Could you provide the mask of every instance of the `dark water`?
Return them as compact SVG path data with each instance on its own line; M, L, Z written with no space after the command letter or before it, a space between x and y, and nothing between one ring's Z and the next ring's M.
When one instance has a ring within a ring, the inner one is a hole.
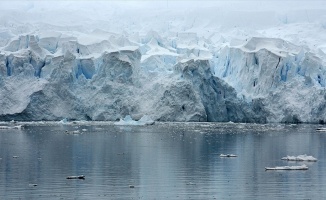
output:
M91 126L87 125L29 125L21 130L0 130L0 199L158 199L324 199L326 195L326 171L325 152L326 132L315 132L316 125L256 125L234 124L205 124L161 124L147 127L102 125ZM300 165L304 163L282 161L281 157L289 155L295 156L305 154L315 156L319 161L305 164L310 168L306 171L264 171L265 166ZM66 177L73 175L85 175L86 180L67 180ZM238 158L219 158L220 153L230 153L237 154ZM66 134L65 130L80 130L80 134ZM136 188L129 188L130 184Z

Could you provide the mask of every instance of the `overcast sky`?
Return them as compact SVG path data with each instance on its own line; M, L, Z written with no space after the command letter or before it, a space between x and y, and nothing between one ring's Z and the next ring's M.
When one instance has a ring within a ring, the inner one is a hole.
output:
M42 22L51 23L57 25L73 25L82 24L89 20L89 25L100 20L106 21L110 19L121 24L125 23L125 27L131 27L132 23L145 24L151 20L151 24L146 24L150 28L158 23L165 24L175 19L179 19L180 25L187 22L191 23L196 22L198 26L206 23L208 27L211 25L246 26L259 26L282 23L311 22L322 20L326 21L326 0L321 1L313 0L297 0L293 1L289 0L240 0L236 1L222 0L201 1L195 0L191 1L187 0L180 0L176 1L168 0L163 1L153 0L125 0L115 1L109 0L105 1L87 0L82 1L78 0L69 1L63 0L54 0L32 1L26 0L12 1L6 1L0 0L0 23L6 21L15 21L18 23L27 23Z
M39 9L47 9L60 8L71 9L92 7L96 7L100 8L104 5L109 6L115 6L123 8L154 8L183 9L187 8L210 7L225 7L229 9L254 9L291 9L314 8L320 8L326 5L326 1L310 0L295 0L297 1L289 0L240 0L236 1L220 0L203 1L193 0L192 1L186 0L167 0L163 1L157 0L122 0L118 1L110 0L103 1L89 0L75 0L71 1L65 0L45 0L41 1L21 0L17 1L13 0L9 1L0 0L1 9L32 9L30 8Z

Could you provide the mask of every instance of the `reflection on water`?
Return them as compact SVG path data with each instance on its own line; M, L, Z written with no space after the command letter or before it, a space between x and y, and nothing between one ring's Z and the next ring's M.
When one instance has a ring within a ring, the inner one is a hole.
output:
M231 199L276 199L320 199L326 196L326 176L325 149L326 133L315 132L316 125L300 125L296 126L286 125L222 124L204 123L200 124L182 123L162 124L144 127L103 125L92 126L88 125L50 125L34 126L30 125L21 130L0 130L0 199L33 199L37 198L64 199ZM312 163L306 163L310 169L306 171L264 171L265 166L299 165L303 163L284 161L280 159L284 156L291 155L296 156L302 154L307 154L316 157L319 161ZM67 180L66 176L85 175L86 180ZM219 158L222 153L238 154L238 158ZM73 131L80 130L78 134L66 134L65 130ZM136 188L129 188L130 184Z

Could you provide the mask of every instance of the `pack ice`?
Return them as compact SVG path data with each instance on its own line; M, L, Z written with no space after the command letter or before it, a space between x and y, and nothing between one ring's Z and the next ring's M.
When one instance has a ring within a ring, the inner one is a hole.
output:
M322 123L326 121L325 63L326 29L323 22L290 21L291 16L298 16L300 12L296 12L285 19L274 13L272 20L258 27L253 27L249 30L246 25L240 26L236 23L238 19L232 19L226 11L223 16L231 18L226 25L218 17L222 14L209 9L206 15L200 15L192 9L182 13L171 10L158 10L141 14L140 10L127 10L133 15L127 16L120 12L121 6L110 7L111 11L101 15L101 10L92 11L91 4L83 8L85 12L79 12L80 8L64 13L64 8L69 7L67 2L60 2L64 6L56 11L33 3L14 9L21 9L19 17L11 10L2 8L0 20L0 120L70 120L102 120L116 121L129 116L134 120L138 120L145 116L156 121L176 121L253 122ZM312 32L317 33L316 37L312 36ZM180 17L186 14L192 17ZM35 18L41 14L44 18Z

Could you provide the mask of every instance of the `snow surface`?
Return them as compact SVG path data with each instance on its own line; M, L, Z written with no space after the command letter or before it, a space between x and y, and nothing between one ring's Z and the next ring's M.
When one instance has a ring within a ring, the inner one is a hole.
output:
M116 121L129 115L135 121L139 122L142 117L146 116L155 121L192 121L277 122L296 123L301 122L326 123L326 1L132 1L0 1L0 106L0 120L102 120Z

